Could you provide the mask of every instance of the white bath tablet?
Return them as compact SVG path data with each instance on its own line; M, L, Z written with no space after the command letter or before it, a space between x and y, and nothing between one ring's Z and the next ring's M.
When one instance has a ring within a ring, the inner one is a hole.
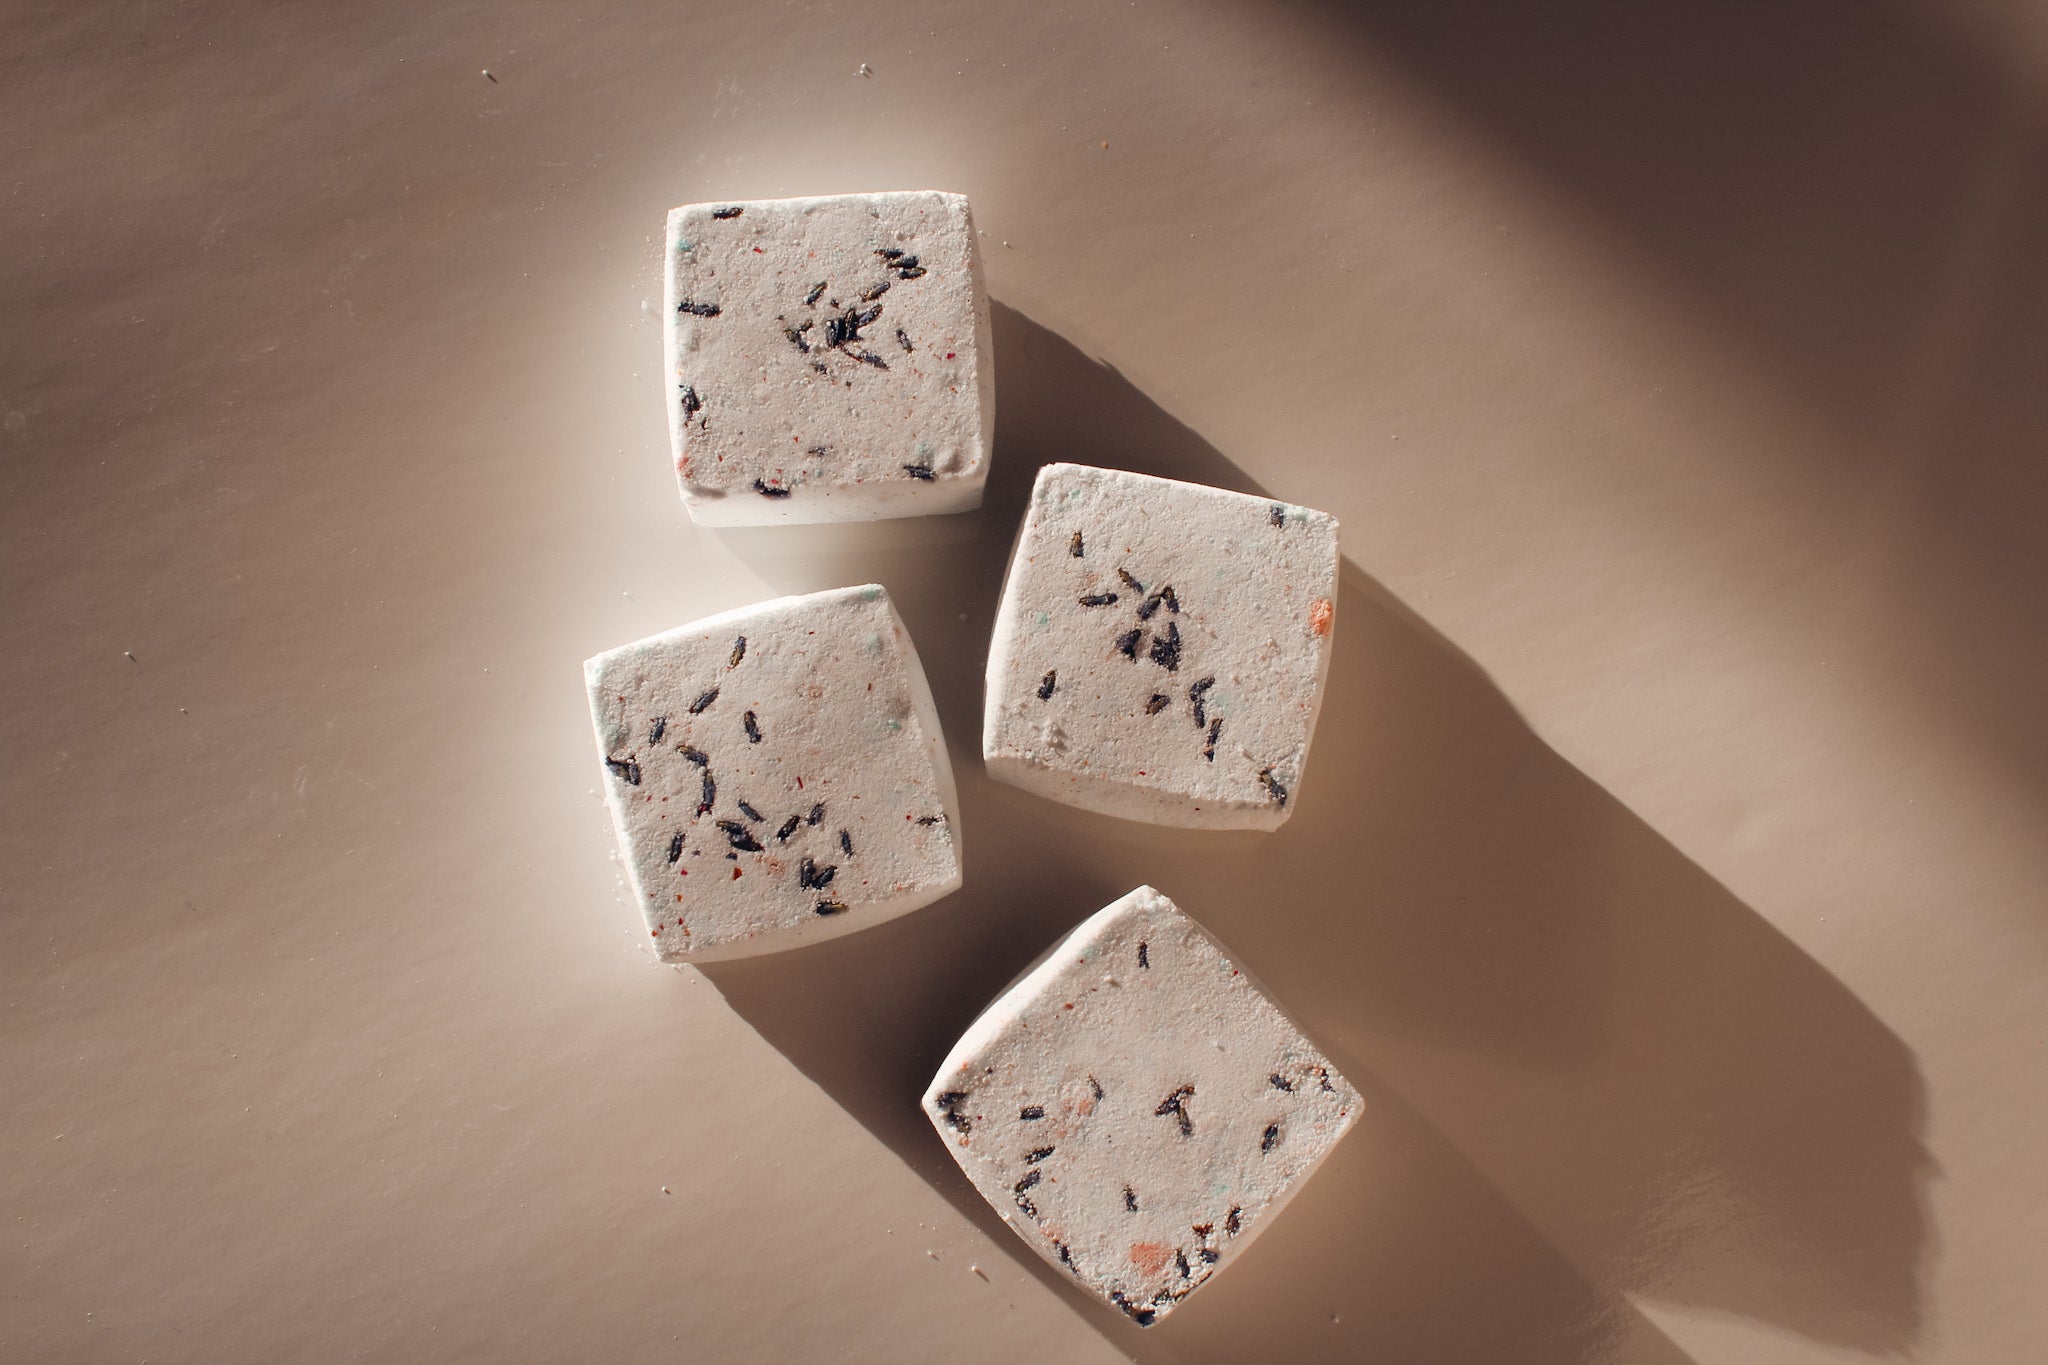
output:
M972 1183L1026 1242L1074 1281L1147 1326L1229 1264L1266 1227L1357 1119L1359 1095L1204 930L1157 890L1142 886L1089 918L990 1006L952 1050L923 1099L927 1114Z
M968 510L979 505L987 471L993 404L989 314L968 201L959 194L924 191L682 206L670 212L667 229L666 369L673 453L684 502L699 524L740 525L870 519Z
M1320 706L1330 655L1339 560L1337 522L1326 513L1273 500L1121 471L1055 463L1041 470L1011 559L988 661L983 751L990 775L1056 800L1103 814L1184 827L1273 829L1291 815Z
M602 654L586 662L585 673L609 806L632 887L662 959L704 961L762 953L853 931L926 905L961 886L954 783L931 696L910 637L881 586L870 585L777 599L709 618Z

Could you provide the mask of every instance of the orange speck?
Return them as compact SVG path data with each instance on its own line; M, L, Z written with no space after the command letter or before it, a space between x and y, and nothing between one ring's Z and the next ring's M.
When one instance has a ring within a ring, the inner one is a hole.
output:
M679 903L684 899L681 893L677 893L675 896L675 901Z
M1165 1243L1152 1242L1132 1244L1129 1254L1130 1261L1148 1276L1158 1274L1171 1258L1174 1249Z
M1333 603L1327 598L1317 598L1312 605L1310 615L1310 623L1313 633L1318 636L1326 636L1331 628L1334 612Z
M735 866L732 871L732 879L739 879L742 874L740 867Z

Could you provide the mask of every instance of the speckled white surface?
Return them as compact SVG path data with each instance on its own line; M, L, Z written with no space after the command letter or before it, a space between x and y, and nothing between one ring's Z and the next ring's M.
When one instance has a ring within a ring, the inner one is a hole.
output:
M867 585L773 600L708 618L595 657L584 665L609 805L633 889L661 957L675 962L753 955L842 934L927 905L961 883L954 784L928 688L909 636L880 585Z
M683 498L697 523L720 525L856 520L957 511L978 507L987 471L994 399L989 312L968 200L960 194L924 191L689 205L672 210L667 223L665 349L672 448Z
M1291 815L1321 702L1330 654L1338 560L1337 522L1326 513L1263 498L1122 471L1056 463L1040 470L1009 568L989 655L983 749L992 775L1054 799L1097 812L1177 826L1272 829Z
M925 1111L970 1180L1027 1243L1066 1274L1144 1326L1163 1316L1245 1250L1357 1120L1359 1095L1205 930L1164 895L1145 885L1086 919L988 1008L950 1053L924 1096Z

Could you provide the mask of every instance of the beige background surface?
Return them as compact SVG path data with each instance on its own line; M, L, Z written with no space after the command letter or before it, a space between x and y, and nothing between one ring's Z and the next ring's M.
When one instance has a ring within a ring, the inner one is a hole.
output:
M6 708L0 872L0 1357L10 1360L1390 1361L2029 1361L2048 1338L2048 757L2043 435L2048 435L2048 21L2018 3L1541 5L148 4L13 3L0 16L0 675ZM913 1107L930 1067L997 986L1082 915L1144 879L1180 898L1257 971L1373 1101L1358 1130L1246 1261L1149 1335L1058 1286L977 1200ZM968 889L934 908L840 943L704 974L654 965L610 857L577 667L594 650L761 596L878 578L891 586L926 658L962 777ZM1087 818L987 783L974 756L982 648L1031 469L1057 457L1264 489L1341 515L1347 556L1329 703L1295 821L1276 837L1196 838ZM928 185L973 196L997 301L998 472L980 514L854 529L710 535L689 527L669 480L659 383L657 233L674 202Z

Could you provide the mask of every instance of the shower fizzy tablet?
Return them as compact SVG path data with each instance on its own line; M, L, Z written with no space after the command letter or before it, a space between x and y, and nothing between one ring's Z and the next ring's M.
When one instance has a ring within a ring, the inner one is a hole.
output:
M870 585L777 599L716 616L601 654L584 665L609 806L632 887L663 960L702 961L761 953L852 931L924 906L960 886L961 869L954 825L955 788L932 700L912 642L881 586Z
M711 526L861 520L966 510L980 505L994 408L989 318L968 202L963 195L923 191L682 206L670 212L666 228L666 356L672 445L682 496L694 521Z
M988 661L983 751L990 775L1059 801L1100 813L1176 826L1273 829L1291 814L1320 704L1330 655L1338 568L1338 523L1325 513L1268 499L1120 471L1057 463L1041 469L1009 567Z
M1144 1327L1166 1313L1236 1257L1292 1197L1357 1118L1359 1095L1204 930L1157 890L1142 886L1089 918L989 1007L954 1048L923 1098L927 1114L970 1180L1020 1236L1064 1273Z

